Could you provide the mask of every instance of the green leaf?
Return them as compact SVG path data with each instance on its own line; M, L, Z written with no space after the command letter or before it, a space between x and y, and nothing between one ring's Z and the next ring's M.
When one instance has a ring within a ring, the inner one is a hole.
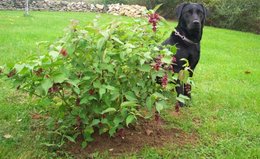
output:
M140 67L139 68L140 71L146 72L150 72L151 70L151 66L147 64L145 64Z
M120 116L116 116L113 121L113 122L115 125L116 128L122 121L122 118Z
M167 98L163 95L160 93L156 92L151 95L154 97L156 98L154 99L160 99L167 100Z
M118 37L113 36L112 39L122 45L124 45L124 43L117 38Z
M43 89L43 95L46 95L48 92L49 88L51 88L53 84L54 83L50 80L52 79L47 78L43 80L41 84L41 88Z
M175 54L177 52L177 48L174 44L174 46L171 46L170 51Z
M160 113L161 110L163 110L165 103L166 102L161 101L160 102L156 102L156 110Z
M55 51L50 51L49 54L55 61L59 55L59 52Z
M89 100L89 96L86 96L80 100L80 104L88 104Z
M99 124L100 123L100 119L94 119L91 124L91 126L94 126Z
M93 127L86 127L84 130L84 136L85 140L89 142L93 141L93 138L91 136L94 132L94 131Z
M76 142L74 138L66 135L63 136L66 138L71 142L75 143Z
M189 71L187 70L180 70L179 73L178 79L183 82L186 83L188 81L189 75Z
M109 90L113 90L111 91L115 90L115 87L108 85L106 85L105 88Z
M153 104L151 96L150 96L146 98L146 105L149 110L152 110Z
M162 2L161 4L160 4L154 7L156 8L153 9L155 13L163 4Z
M109 132L110 137L111 137L116 133L117 127L114 127L110 129Z
M127 126L135 120L137 118L132 114L131 114L127 116L126 120L126 124Z
M81 144L82 149L86 148L87 146L87 142L85 141L84 140Z
M93 83L94 88L101 88L101 86L102 86L100 81L98 80Z
M189 100L190 98L186 96L180 94L177 98L176 96L176 100L181 101L179 102L185 103L185 100Z
M107 93L106 92L106 89L102 87L99 89L100 100L102 98L103 94Z
M172 57L170 56L166 56L161 59L161 60L163 63L170 64L172 63Z
M181 58L180 61L185 61L185 65L184 63L183 67L189 67L189 61L185 58Z
M75 93L79 95L80 93L80 89L78 87L74 87L73 90Z
M25 66L25 64L15 64L14 68L18 74L21 70L23 70L23 69Z
M137 101L137 99L134 93L135 92L128 91L125 95L126 99L130 101Z
M137 102L135 101L127 101L122 103L121 102L121 107L135 106L137 106Z
M111 107L109 108L105 109L107 110L102 111L101 115L102 114L103 114L111 112L115 112L116 110L116 109Z
M107 39L103 37L99 39L97 43L97 48L99 51L103 50L105 44L107 40Z
M67 74L61 74L63 73L59 74L58 74L53 77L54 84L55 83L62 83L66 80L68 79L66 75Z

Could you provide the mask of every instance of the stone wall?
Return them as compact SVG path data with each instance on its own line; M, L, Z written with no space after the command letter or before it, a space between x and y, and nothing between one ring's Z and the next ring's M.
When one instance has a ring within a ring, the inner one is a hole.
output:
M55 1L45 0L41 1L37 0L39 1L30 1L29 8L29 10L33 10L40 11L44 10L51 11L66 11L87 12L92 12L107 13L115 15L121 15L135 17L141 17L145 14L146 8L147 7L136 5L131 5L115 4L107 5L107 6L99 4L91 4L84 2L75 2L59 1ZM25 1L26 0L1 0L0 3L0 10L19 10L24 9Z

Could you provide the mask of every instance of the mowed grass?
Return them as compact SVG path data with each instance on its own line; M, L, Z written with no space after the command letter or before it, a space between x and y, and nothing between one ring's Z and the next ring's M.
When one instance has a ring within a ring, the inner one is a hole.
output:
M187 145L180 147L172 143L159 149L149 148L145 148L138 153L122 156L122 158L222 158L260 158L260 44L260 36L254 34L209 27L205 27L201 47L201 58L196 70L193 78L195 85L193 88L193 97L190 107L182 108L180 116L174 116L164 113L164 117L169 123L169 127L177 127L189 133L194 132L198 134L199 142L195 145ZM31 17L24 17L23 12L15 11L0 11L0 65L7 64L11 64L24 59L31 55L39 54L36 43L40 41L53 41L63 34L63 29L68 26L71 19L75 19L80 20L81 24L91 21L98 15L94 13L72 13L50 12L31 12ZM41 136L39 130L33 131L39 125L31 119L31 114L37 112L41 112L43 108L40 108L26 96L10 88L10 84L0 80L0 158L56 158L55 153L48 151L41 144L44 140ZM114 20L121 21L132 21L131 18L113 16L105 14L101 14L101 22L106 23ZM172 30L176 23L171 23L166 30ZM104 158L108 158L108 155L100 155Z

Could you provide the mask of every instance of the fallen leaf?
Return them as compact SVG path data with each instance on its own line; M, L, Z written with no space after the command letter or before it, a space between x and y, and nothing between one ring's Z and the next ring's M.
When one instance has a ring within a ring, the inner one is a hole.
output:
M43 117L41 115L36 113L37 114L32 114L31 117L33 119L39 119Z
M148 129L144 131L146 132L146 133L149 137L153 132L153 131Z
M173 111L172 114L174 117L178 117L180 114L180 112Z
M108 150L110 151L111 152L115 149L112 148Z
M9 134L5 134L4 137L4 138L9 139L13 137L13 136Z
M248 70L243 73L248 74L252 73L250 72L252 71L248 71Z

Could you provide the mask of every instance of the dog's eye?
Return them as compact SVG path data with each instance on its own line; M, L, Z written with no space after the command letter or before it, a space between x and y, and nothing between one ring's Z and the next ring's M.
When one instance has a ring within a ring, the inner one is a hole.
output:
M204 14L203 11L199 10L198 9L197 14L202 15Z
M191 10L188 11L189 14L193 14L193 11Z

